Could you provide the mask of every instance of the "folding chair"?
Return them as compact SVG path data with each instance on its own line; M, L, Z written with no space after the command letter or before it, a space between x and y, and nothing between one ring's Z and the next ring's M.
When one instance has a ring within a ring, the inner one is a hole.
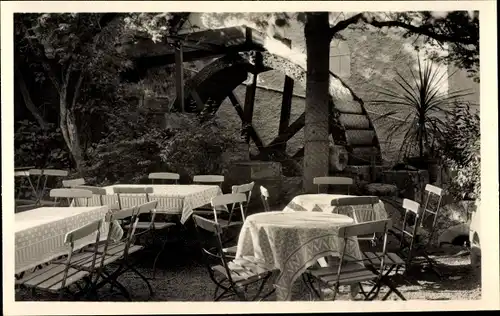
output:
M138 222L138 207L133 207L106 214L106 220L110 225L108 236L105 242L100 244L98 252L100 256L99 267L99 273L94 283L93 289L94 293L105 285L109 283L112 291L113 287L117 286L122 294L130 301L130 295L126 288L118 281L119 277L128 271L132 271L144 281L148 287L149 295L148 299L154 295L154 291L147 278L135 268L130 256L139 251L144 249L143 246L135 244L136 236L136 226ZM130 223L120 236L116 234L116 229L119 225L118 222L125 222ZM106 268L112 265L118 266L110 273L106 272ZM85 256L81 255L82 260L85 261Z
M89 263L84 270L80 265L76 264L73 255L77 256L81 253L75 250L75 243L96 233L95 241L96 245L100 239L100 231L102 224L102 220L98 220L67 233L63 241L69 245L67 256L63 262L53 262L25 276L15 283L24 287L31 288L34 292L36 289L45 291L59 293L59 300L62 300L64 294L67 293L71 295L76 299L78 295L87 294L91 288L92 284L92 279L96 271L95 263L96 264L98 252L96 246L90 257ZM75 293L70 290L71 285L77 285L80 291ZM80 281L85 281L85 286L83 289L79 284Z
M46 184L51 183L47 180L51 177L56 179L62 177L67 177L69 172L65 170L53 169L30 169L29 171L30 175L37 175L38 177L36 188L38 194L37 199L37 203L43 204L43 200L45 193L47 189L53 189L57 186L51 187ZM41 189L39 188L41 184Z
M439 214L442 197L443 190L441 188L434 186L428 183L425 188L426 197L423 209L422 217L420 221L420 225L419 232L425 231L425 235L427 236L427 242L426 247L428 248L431 244L435 231L437 221ZM427 220L431 217L433 217L432 223L429 226ZM429 227L429 229L426 228Z
M104 200L104 196L108 195L106 189L98 187L86 185L79 185L81 186L76 186L75 189L81 189L91 191L93 195L92 201L92 205L97 205L102 206L106 205ZM114 204L108 204L109 209L112 211L118 210L119 208L118 203ZM80 203L80 201L77 202Z
M146 235L147 233L151 233L153 242L158 239L157 231L166 229L170 227L176 226L176 224L171 222L155 222L156 211L155 209L157 206L158 201L152 201L139 205L137 208L137 213L138 221L136 224L136 231L138 231L135 236L138 240L142 236ZM166 237L161 246L160 250L157 254L154 261L153 266L153 279L155 279L156 269L156 265L158 260L163 252L168 241ZM146 215L151 219L148 221L141 220L141 215ZM129 227L125 224L125 228Z
M15 187L17 191L16 198L16 202L21 202L24 204L28 203L29 204L33 203L34 204L37 200L38 194L37 190L33 184L30 174L29 170L19 170L14 172L15 179L19 179L19 185ZM34 200L21 199L25 193L24 190L30 191Z
M339 214L343 214L349 216L354 219L354 223L361 223L371 221L375 221L375 214L374 209L375 205L379 203L379 198L376 196L354 196L350 197L344 197L332 200L330 205L336 207L334 211ZM378 238L375 233L374 234L365 236L358 236L357 240L365 240L369 241L375 247ZM368 208L358 208L361 206L368 206Z
M175 184L177 184L180 178L180 175L176 173L160 172L156 173L149 173L148 178L152 180L152 184L155 184L155 180L159 180L162 182L160 183L172 182Z
M319 194L322 191L320 190L322 185L327 185L346 186L347 188L347 192L348 196L350 193L350 187L354 182L352 178L344 177L315 177L313 180L313 184L317 185L318 191Z
M123 194L132 195L137 195L133 197L135 198L140 198L140 202L135 204L145 203L150 201L149 196L149 195L153 193L153 188L151 187L113 187L113 191L116 196L117 196L118 204L119 209L122 209L124 207L122 199ZM136 196L138 195L144 195L144 197Z
M236 193L232 194L226 194L217 196L211 199L211 203L213 210L214 220L221 228L226 229L237 226L242 226L245 219L245 212L243 207L243 203L247 201L247 196L243 193ZM236 255L237 245L233 245L228 247L224 248L224 252L228 255L232 256ZM243 220L241 221L231 221L233 213L237 207L240 209L241 216ZM223 219L219 218L218 214L221 209L227 209L229 212L228 220ZM231 239L225 241L226 244L234 240L234 238L229 238ZM231 208L226 206L231 205Z
M231 188L232 192L230 193L234 194L243 193L246 197L246 201L242 202L241 206L242 206L244 210L244 214L246 214L249 205L251 200L252 192L255 182L239 185L233 185ZM243 216L242 221L244 221L244 217ZM231 214L233 214L232 211Z
M85 185L85 179L81 178L76 178L78 179L62 180L62 186L66 188L73 188L79 186Z
M222 175L195 175L193 178L193 183L197 184L201 184L216 185L220 187L224 181L224 176ZM211 216L213 213L213 211L209 204L205 205L197 208L193 210L195 215L196 214L206 216ZM220 214L221 210L217 210L218 214Z
M271 277L275 271L271 266L252 257L241 258L229 261L223 250L221 237L222 229L218 223L194 214L193 218L205 264L209 273L210 279L215 283L216 287L214 293L214 301L218 301L223 298L234 296L241 300L248 301L247 288L252 285L256 285L260 284L255 295L249 300L254 301L260 297L260 300L265 299L275 291L274 289L262 296L262 292L267 282ZM201 230L211 233L214 239L215 248L208 244L204 234L202 237ZM215 260L219 264L211 265L211 260ZM222 292L218 296L219 288Z
M200 184L208 184L217 185L220 187L224 181L224 176L222 175L197 175L193 176L193 183Z
M365 267L363 263L365 259L352 257L346 253L348 243L357 243L357 236L369 235L381 232L384 236L383 248L382 253L376 255L380 262L379 269L383 271L386 258L386 252L387 232L391 224L391 220L381 220L357 224L347 225L339 228L338 233L339 238L343 238L343 246L340 251L340 257L334 262L330 262L330 266L315 268L309 268L305 273L305 281L316 296L323 300L324 298L321 288L322 285L333 289L333 299L334 301L341 285L359 285L360 291L366 300L373 300L378 294L380 288L383 275ZM363 290L362 282L372 282L373 286L368 293ZM314 280L319 284L319 291L314 288Z
M51 198L54 198L54 206L64 206L58 199L66 199L66 206L77 205L85 206L89 206L89 200L93 198L92 192L88 190L78 189L52 189L49 194ZM85 203L78 203L76 199L85 199Z
M400 250L399 251L405 260L406 269L405 272L409 271L412 263L414 263L414 257L420 256L424 258L433 272L440 277L440 273L433 267L438 264L434 260L430 258L426 250L426 246L417 242L417 237L419 234L420 224L423 211L419 203L408 199L403 199L403 207L405 210L405 214L403 220L402 227L393 227L390 232L397 237L399 237L400 242L399 246ZM414 215L414 221L413 225L409 225L408 222L410 213Z

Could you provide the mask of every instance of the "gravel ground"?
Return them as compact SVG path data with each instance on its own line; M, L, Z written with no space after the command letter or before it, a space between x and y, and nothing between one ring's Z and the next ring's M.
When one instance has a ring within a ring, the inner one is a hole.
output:
M481 298L480 274L471 269L468 253L460 253L461 247L449 248L434 258L440 263L439 268L442 278L438 278L432 272L413 269L408 278L394 276L393 281L408 300L475 300ZM186 241L171 244L158 264L156 278L150 282L156 294L150 301L211 301L215 287L209 277L208 273L199 256L199 250L193 242ZM133 301L144 301L148 299L148 292L144 281L132 273L126 273L120 277L120 281L130 293ZM58 300L58 296L39 292L33 294L30 290L16 289L16 301L37 301ZM152 274L152 264L154 256L146 253L137 253L135 257L140 259L137 269L149 278ZM294 285L292 300L299 301L312 299L301 281L297 280ZM126 301L123 297L115 291L111 292L106 287L100 290L99 295L101 301ZM343 291L337 296L337 300L349 300L350 298L347 291ZM265 299L272 301L276 299L274 294ZM390 299L398 299L393 294ZM387 289L382 289L380 293L384 293ZM354 299L361 299L359 295ZM272 289L270 284L267 289Z

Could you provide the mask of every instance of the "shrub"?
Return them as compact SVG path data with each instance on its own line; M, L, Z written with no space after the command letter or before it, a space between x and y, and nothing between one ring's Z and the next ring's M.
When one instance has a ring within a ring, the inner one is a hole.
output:
M68 169L72 164L59 128L56 128L53 124L49 124L47 130L43 130L36 122L26 120L15 122L14 145L14 154L15 166L21 167L28 166L33 166L37 168L47 168Z
M443 147L442 149L446 164L454 175L448 188L448 192L457 198L475 199L480 197L480 121L479 114L472 111L469 103L457 103L455 107L447 118L446 130L444 134Z
M164 163L168 171L180 173L182 177L191 179L193 175L200 174L224 174L228 167L225 163L223 157L223 153L228 149L234 146L235 140L228 137L214 119L210 119L204 123L200 123L196 118L184 116L182 129L177 129L174 136L167 141L165 146L160 154L161 159Z

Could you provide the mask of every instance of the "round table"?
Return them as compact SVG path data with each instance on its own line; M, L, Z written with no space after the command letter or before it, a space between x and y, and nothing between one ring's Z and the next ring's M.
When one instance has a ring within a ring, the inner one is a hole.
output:
M336 206L331 206L331 202L332 200L344 197L353 197L348 195L328 194L302 194L304 195L299 195L293 198L291 202L284 208L283 212L322 212L331 213L339 211ZM372 209L371 205L360 205L354 206L356 212L357 218L363 221L370 220L376 220L387 219L387 213L383 202L379 201ZM349 214L349 210L345 213Z
M337 236L339 227L353 223L353 219L344 215L319 212L265 212L251 215L247 217L239 235L236 258L252 256L262 260L280 270L275 285L278 300L291 300L291 289L294 282L307 268L316 263L318 259L329 256L338 256L340 251L344 246L344 241ZM357 240L353 239L346 247L346 254L361 259L361 254Z

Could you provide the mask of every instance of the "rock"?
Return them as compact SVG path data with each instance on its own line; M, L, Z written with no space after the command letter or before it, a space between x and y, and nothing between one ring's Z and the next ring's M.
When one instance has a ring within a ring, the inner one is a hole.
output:
M398 189L395 185L380 183L370 183L365 186L365 190L369 195L380 196L397 196L398 190Z

